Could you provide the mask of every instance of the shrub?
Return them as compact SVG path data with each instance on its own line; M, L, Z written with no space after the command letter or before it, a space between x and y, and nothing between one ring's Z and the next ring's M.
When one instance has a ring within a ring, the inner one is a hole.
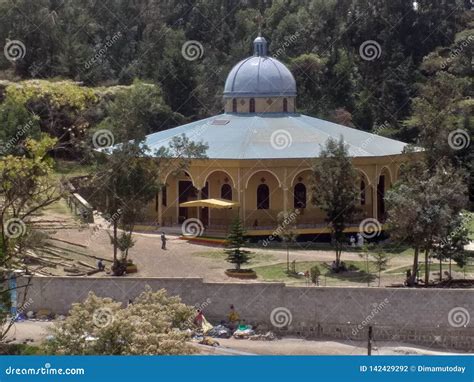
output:
M316 265L310 269L310 273L311 281L315 284L319 283L318 282L318 279L321 274L319 267Z
M56 326L52 329L53 339L46 344L46 351L53 354L78 355L151 355L155 354L166 355L190 354L195 352L194 348L186 342L188 336L184 330L191 327L194 310L182 303L179 297L168 297L165 290L154 292L149 287L135 299L135 301L124 308L118 303L109 298L97 297L91 292L83 303L74 304L67 319Z

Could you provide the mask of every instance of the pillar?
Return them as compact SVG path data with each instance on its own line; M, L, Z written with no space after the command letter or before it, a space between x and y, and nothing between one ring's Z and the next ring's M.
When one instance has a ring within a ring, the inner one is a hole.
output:
M375 169L374 178L371 183L372 183L372 191L373 189L372 198L372 217L376 219L378 219L378 192L377 187L378 189L379 175L379 170L378 165L375 165Z
M162 226L162 191L160 188L160 190L158 193L158 224L161 228Z
M377 185L378 183L372 185L372 217L376 219L378 219L378 204Z
M287 168L285 168L284 173L284 178L282 183L283 197L283 211L288 211L288 196L287 177Z
M200 221L201 215L201 207L196 207L197 209L197 219L199 219ZM201 200L202 198L202 189L198 189L198 191L197 200Z

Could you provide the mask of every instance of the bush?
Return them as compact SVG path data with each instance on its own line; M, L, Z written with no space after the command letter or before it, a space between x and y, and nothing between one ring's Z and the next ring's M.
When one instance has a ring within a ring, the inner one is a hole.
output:
M186 342L187 336L185 329L191 328L194 315L194 309L182 303L179 297L168 297L165 290L153 292L149 288L137 297L134 302L123 309L120 302L115 302L109 298L101 298L96 296L91 292L83 303L74 304L67 319L52 329L53 339L46 344L47 353L71 355L167 355L190 354L195 352L194 348Z
M321 274L321 272L318 266L316 265L310 269L310 273L311 281L315 284L319 283L318 282L318 279Z

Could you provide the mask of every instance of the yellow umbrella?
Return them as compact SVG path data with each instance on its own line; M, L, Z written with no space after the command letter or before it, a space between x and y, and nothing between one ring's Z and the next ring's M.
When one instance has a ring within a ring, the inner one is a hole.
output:
M223 199L214 198L210 199L206 199L184 202L179 204L180 207L204 207L222 209L228 209L239 206L239 203L237 202L227 200Z

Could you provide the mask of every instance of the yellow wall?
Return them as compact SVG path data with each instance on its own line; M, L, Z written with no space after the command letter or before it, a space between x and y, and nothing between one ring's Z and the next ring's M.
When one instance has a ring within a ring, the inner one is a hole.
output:
M255 109L257 113L266 112L283 112L283 99L286 98L288 105L288 112L294 112L295 108L295 97L264 97L262 98L255 98ZM242 113L249 113L249 106L250 98L237 98L237 112ZM228 98L224 100L225 106L224 105L225 112L233 112L232 106L232 102L233 98Z
M168 174L166 178L167 190L167 206L162 208L162 220L164 225L178 224L177 203L177 180L192 180L195 187L201 190L208 181L210 198L220 198L220 188L226 182L232 186L233 200L240 203L239 213L244 220L248 228L252 228L256 219L259 226L275 226L277 214L281 211L293 209L293 189L300 177L306 186L307 196L307 207L299 216L297 222L304 225L324 224L325 214L311 203L311 184L312 176L311 169L314 159L273 159L269 160L194 160L188 170L189 176ZM366 182L366 205L361 207L365 217L375 217L377 213L375 200L377 180L381 174L385 174L386 191L395 183L399 166L409 158L403 154L394 156L359 158L353 158L353 165ZM262 183L262 177L270 189L270 210L257 210L256 192L258 185ZM237 211L210 209L210 220L211 226L215 222L221 224L228 223ZM191 208L188 216L197 217L197 208ZM150 206L150 215L156 214L154 201Z

